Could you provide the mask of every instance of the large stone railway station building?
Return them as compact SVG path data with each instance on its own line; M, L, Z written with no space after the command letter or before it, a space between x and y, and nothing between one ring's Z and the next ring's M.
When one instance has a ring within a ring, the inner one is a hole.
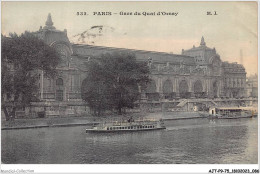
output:
M142 103L148 103L159 106L163 102L173 103L169 106L173 107L177 106L186 99L225 99L234 98L239 99L243 98L245 94L246 76L245 68L241 64L233 63L223 62L220 57L215 48L208 48L203 37L198 47L193 46L190 50L182 50L182 54L170 54L170 53L118 48L78 44L71 44L68 38L66 30L62 31L58 30L54 27L49 13L45 26L40 28L34 35L42 39L48 44L56 49L62 58L62 61L57 68L59 73L54 79L50 79L43 76L43 73L39 71L39 96L43 104L49 108L48 110L50 115L57 113L57 109L64 114L78 114L87 109L86 104L81 98L81 87L87 75L87 70L85 64L93 58L101 54L117 52L126 52L135 54L138 61L148 62L151 72L151 81L146 90L140 91L142 94Z

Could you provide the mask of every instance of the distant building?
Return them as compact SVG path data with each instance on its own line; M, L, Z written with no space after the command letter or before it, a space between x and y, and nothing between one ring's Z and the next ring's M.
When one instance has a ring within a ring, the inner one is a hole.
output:
M250 97L257 98L258 96L258 78L257 74L253 75L252 75L247 78L246 85L246 97Z

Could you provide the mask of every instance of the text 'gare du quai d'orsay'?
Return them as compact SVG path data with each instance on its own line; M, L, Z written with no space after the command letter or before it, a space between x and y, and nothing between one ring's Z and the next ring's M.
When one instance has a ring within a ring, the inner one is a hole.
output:
M83 84L87 74L87 70L84 63L101 54L117 52L123 52L135 54L137 61L147 62L150 68L151 73L150 75L152 80L144 91L140 91L142 101L149 108L161 108L161 103L167 103L167 108L174 108L178 107L184 110L190 110L200 101L202 104L204 100L208 104L213 105L220 101L223 104L230 102L224 99L231 99L229 98L240 99L246 97L245 86L246 88L246 74L245 69L242 64L223 62L215 48L208 48L203 37L201 39L200 45L187 50L182 50L182 55L160 52L108 47L78 44L73 44L68 40L66 28L63 32L56 29L53 24L50 13L44 27L40 27L39 31L33 33L38 37L42 39L48 44L56 49L62 58L62 61L57 68L58 72L57 76L52 79L45 77L41 71L39 71L39 97L42 102L33 103L32 108L39 109L43 107L47 108L46 115L55 115L59 114L66 115L74 115L86 112L87 109L86 104L81 98L81 85ZM189 98L189 104L187 101Z

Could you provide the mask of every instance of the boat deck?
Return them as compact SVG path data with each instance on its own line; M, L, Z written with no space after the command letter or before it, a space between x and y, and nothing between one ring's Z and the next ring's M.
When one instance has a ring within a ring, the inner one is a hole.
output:
M139 131L152 130L156 130L165 129L165 127L163 121L145 120L139 120L137 121L119 122L111 122L107 123L105 122L98 125L94 125L91 129L86 129L86 132L116 132L135 131Z

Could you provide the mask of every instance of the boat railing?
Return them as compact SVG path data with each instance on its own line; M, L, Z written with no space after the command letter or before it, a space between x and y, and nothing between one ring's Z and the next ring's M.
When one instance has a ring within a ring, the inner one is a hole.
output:
M103 125L103 126L107 125L120 126L137 125L146 124L155 124L161 120L151 119L138 119L134 120L134 119L132 120L121 120L117 121L116 119L116 121L114 120L110 121L112 120L109 121L107 120L99 123L99 125Z

